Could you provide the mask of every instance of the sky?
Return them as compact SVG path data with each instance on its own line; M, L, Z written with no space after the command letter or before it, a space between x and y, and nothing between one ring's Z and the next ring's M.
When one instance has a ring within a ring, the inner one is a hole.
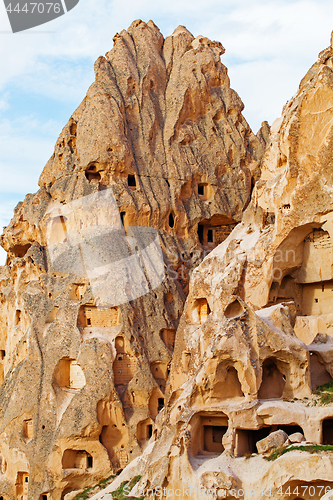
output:
M4 3L0 1L0 229L9 223L15 206L25 195L38 189L38 178L45 164L52 155L57 138L73 112L82 100L94 79L93 62L112 48L114 34L126 28L136 19L153 20L165 37L170 35L178 25L185 25L195 36L200 35L222 42L226 50L221 60L228 68L232 87L237 91L245 105L244 115L255 133L266 119L270 124L281 115L282 107L296 92L300 81L317 58L319 52L328 46L333 25L333 0L174 0L163 1L155 0L80 0L77 6L65 15L45 25L15 34L11 32ZM5 264L5 253L0 247L0 265Z

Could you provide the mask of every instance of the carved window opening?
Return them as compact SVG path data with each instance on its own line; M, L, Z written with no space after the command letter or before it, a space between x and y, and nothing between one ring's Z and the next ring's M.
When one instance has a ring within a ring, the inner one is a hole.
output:
M136 436L139 443L141 447L144 447L152 436L153 434L153 427L152 420L149 418L145 420L138 423Z
M169 220L168 218L169 223L169 227L172 228L174 228L175 222L174 216L173 213L170 213L169 216Z
M199 224L198 227L198 238L200 243L203 244L204 244L204 226Z
M272 431L272 427L268 426L257 430L247 429L236 429L235 456L238 457L255 453L258 453L256 445L258 441L260 441L268 436Z
M304 435L304 433L303 429L299 425L293 424L282 424L284 425L280 425L274 426L275 430L282 430L288 434L288 436L296 433L300 433Z
M121 211L123 212L120 212L120 216L122 228L126 232L128 225L128 217L125 211Z
M60 387L72 389L81 389L85 386L86 382L84 374L82 369L75 359L67 358L63 358L58 361L53 374L53 387Z
M83 284L73 284L71 287L69 295L69 297L71 300L75 300L79 301L82 300L87 288L87 285Z
M275 213L273 212L268 212L266 218L266 224L271 225L275 224Z
M260 388L258 392L258 399L278 399L282 397L286 382L285 377L280 371L275 360L273 358L269 358L264 361L262 369L262 380Z
M164 406L164 396L162 391L158 388L155 388L149 400L149 405L148 403L150 415L154 421L157 415L160 411L161 411Z
M159 362L152 362L150 366L151 370L151 372L160 388L163 393L165 392L166 381L168 376L168 364L165 362L161 362L157 361Z
M55 319L59 309L59 306L54 306L51 311L47 314L46 321L47 325L48 324L52 323Z
M223 435L227 432L228 426L211 426L205 425L203 429L204 439L204 451L212 453L223 453L224 449L222 442Z
M72 122L70 126L70 134L74 136L76 135L77 128L77 124L76 122Z
M127 179L128 181L128 186L131 188L136 188L136 179L135 175L129 174Z
M133 356L126 352L125 343L124 337L118 336L115 340L115 345L117 354L113 364L114 380L115 385L118 386L127 385L133 377L136 364L135 360Z
M60 216L53 218L49 237L49 243L52 244L56 244L63 243L67 241L67 218L63 216Z
M219 414L210 416L204 413L194 416L191 420L191 444L192 452L195 456L202 455L219 455L224 451L224 447L222 443L223 436L224 436L228 429L228 417L222 412Z
M325 384L332 382L332 378L330 374L326 369L326 366L323 360L319 354L315 352L310 352L310 362L311 386L312 390L314 391L319 387Z
M26 438L31 439L33 436L33 420L31 419L29 419L24 421L24 433Z
M236 225L237 224L232 223L228 224L220 224L221 219L217 219L213 217L212 219L204 221L198 224L197 232L199 241L201 245L209 249L213 248L224 241L230 234Z
M174 329L163 329L160 334L161 338L165 344L168 349L172 351L174 350L175 340L176 330Z
M75 468L80 469L91 469L93 466L93 457L89 453L84 450L80 450L66 449L63 454L62 461L62 469L73 469Z
M31 244L28 244L24 245L16 245L11 248L11 251L16 257L23 258L31 246Z
M331 314L331 305L333 297L333 280L326 280L324 281L301 283L301 295L300 308L302 316L317 316ZM315 257L314 252L318 252L317 260L320 268L320 263L325 261L330 262L330 258L328 254L325 254L326 248L312 251L312 263L315 262ZM330 247L326 252L331 252Z
M234 366L232 366L230 361L223 361L218 364L216 369L211 395L211 399L218 401L231 398L244 397L244 394L242 390L237 371Z
M189 306L189 310L188 313L190 317L190 323L193 324L202 324L206 322L209 314L211 313L210 308L208 302L206 298L201 298L195 300L192 306L193 307Z
M85 175L87 179L89 182L94 181L99 181L101 180L101 176L99 172L97 172L96 165L92 165L90 166L89 166L85 173Z
M260 429L255 430L249 429L236 429L235 452L235 456L238 457L255 453L258 453L256 443L267 437L273 432L278 430L282 430L289 435L296 433L304 434L303 429L299 426L295 424L285 424L283 425L279 425L265 426Z
M243 313L244 309L243 305L241 303L238 299L236 299L225 308L224 314L228 319L232 319L238 317Z
M118 307L100 309L94 306L85 305L80 307L78 316L77 325L84 328L89 326L96 327L111 327L119 325L120 321L120 311Z
M197 191L200 199L205 201L206 200L210 197L211 192L211 188L209 184L207 183L199 183L197 187Z
M20 323L21 317L21 312L20 310L16 310L15 317L15 326L16 326Z
M333 445L333 418L328 418L323 420L322 426L323 436L323 444L326 445Z
M18 499L27 500L29 481L29 474L26 472L19 472L17 473L16 482L16 498Z

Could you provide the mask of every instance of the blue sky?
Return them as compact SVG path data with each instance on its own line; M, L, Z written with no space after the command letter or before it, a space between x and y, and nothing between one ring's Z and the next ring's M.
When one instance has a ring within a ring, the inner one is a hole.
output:
M328 46L333 25L333 0L205 0L172 0L166 1L150 0L81 0L72 11L48 24L22 33L12 34L2 1L0 6L0 227L8 224L15 206L27 193L36 191L39 175L52 153L57 138L71 114L80 103L93 79L93 62L111 49L114 34L129 26L134 19L153 20L166 37L180 24L184 25L196 36L200 34L222 42L226 50L221 60L228 68L232 86L239 94L245 105L244 114L255 133L264 119L271 123L280 115L283 106L295 93L301 79L317 58L318 52ZM5 262L5 252L0 249L0 266Z

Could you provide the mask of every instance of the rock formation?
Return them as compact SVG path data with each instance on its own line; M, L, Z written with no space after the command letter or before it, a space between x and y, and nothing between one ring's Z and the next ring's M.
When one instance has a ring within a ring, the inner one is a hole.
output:
M225 241L212 251L192 273L186 302L176 335L175 349L166 389L166 405L155 423L155 432L142 456L135 460L108 489L113 492L119 484L137 474L143 476L130 494L152 499L160 498L162 489L166 497L179 498L261 499L265 498L303 500L322 498L333 487L333 456L329 446L333 444L333 348L332 313L333 269L332 265L333 217L332 173L333 163L333 45L319 54L319 59L301 82L298 92L284 107L282 117L272 125L265 153L249 205L244 212L242 220Z
M230 85L226 69L221 63L222 45L201 36L195 38L182 26L165 40L154 24L137 21L114 38L114 48L96 63L96 81L61 133L52 156L40 177L40 190L19 205L1 240L8 254L7 265L0 269L1 332L0 500L69 500L86 488L116 472L123 471L96 499L131 481L131 498L221 498L304 500L321 497L333 487L333 343L331 300L333 296L333 157L333 45L322 53L271 130L266 122L255 137L242 115L243 104Z
M267 124L256 137L242 115L243 103L230 85L226 69L219 59L224 50L221 44L200 36L195 38L182 26L165 40L153 22L135 21L129 29L114 36L114 48L95 63L96 80L60 134L53 155L42 172L37 193L28 195L16 208L13 219L2 235L1 242L8 254L6 266L0 268L0 399L0 497L4 500L56 500L72 498L75 493L122 469L140 455L159 428L156 423L162 412L177 328L182 314L191 272L207 254L228 237L249 204L254 183L259 177L268 132ZM181 346L189 341L183 318L175 353L175 363L168 391L179 389L186 377L177 375L177 369L187 366L188 376L200 365L200 357L191 359L190 345L182 355ZM283 352L292 361L295 378L301 365L305 374L306 357L301 343L286 336L288 343ZM210 316L213 305L195 300L192 291L188 303L197 308L196 323ZM303 395L306 388L302 381L293 380L288 391ZM158 244L161 248L163 277L155 261ZM255 381L249 367L248 393L254 395ZM103 264L109 269L108 280L99 281ZM138 283L131 268L133 261L142 274ZM198 380L197 404L215 395L200 396L200 384ZM258 349L258 341L254 339L245 356L252 349ZM109 290L119 292L117 300L109 296ZM248 308L249 324L256 313ZM222 354L230 347L221 345L218 352ZM263 336L269 335L270 329L263 326ZM265 356L258 353L257 363ZM145 249L148 237L150 250Z

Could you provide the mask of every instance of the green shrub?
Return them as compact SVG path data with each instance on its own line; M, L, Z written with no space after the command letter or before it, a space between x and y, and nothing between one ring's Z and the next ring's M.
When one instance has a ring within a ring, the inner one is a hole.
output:
M279 448L274 451L268 456L263 457L265 460L272 461L278 458L288 452L297 450L300 451L304 451L310 453L316 453L322 451L329 451L333 452L333 445L312 445L306 446L298 445L300 446L282 447Z
M122 482L118 489L111 493L114 500L144 500L144 497L139 497L141 498L130 496L126 496L126 493L123 491L126 484L130 490L141 480L141 476L139 475L132 478L130 482L126 481ZM98 492L94 491L97 486L101 490L107 487L114 480L116 476L111 476L102 480L96 485L88 488L84 491L76 496L75 496L74 500L86 500L90 498L91 493L95 494Z
M333 381L330 382L318 387L316 391L316 395L320 396L320 401L322 405L328 404L333 402Z
M131 500L144 500L144 497L139 497L141 498L130 496L126 496L126 493L124 493L124 488L127 484L128 486L126 489L127 491L132 489L140 480L142 476L138 475L138 476L133 477L130 482L126 481L122 482L118 489L112 492L112 495L113 499L118 500L126 500L124 499Z
M97 487L101 488L99 490L103 489L114 480L115 476L111 476L102 480L96 485L88 488L81 493L75 496L76 497L72 500L86 500L90 498L90 493ZM96 493L94 490L94 494Z

